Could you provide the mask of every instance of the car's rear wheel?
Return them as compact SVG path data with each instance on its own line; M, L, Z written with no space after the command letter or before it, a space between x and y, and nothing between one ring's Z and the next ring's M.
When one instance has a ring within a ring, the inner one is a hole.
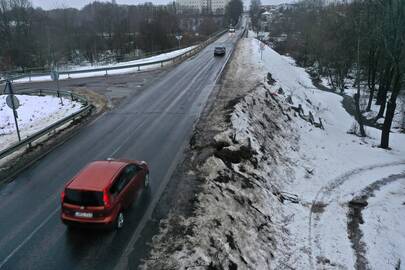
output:
M125 221L123 212L119 212L119 214L117 215L115 227L117 228L115 229L121 229L124 225L124 221Z

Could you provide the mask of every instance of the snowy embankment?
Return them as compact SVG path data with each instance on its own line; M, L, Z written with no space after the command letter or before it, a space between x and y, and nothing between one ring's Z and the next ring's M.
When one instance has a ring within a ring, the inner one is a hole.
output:
M300 136L299 149L297 155L293 152L289 155L296 165L294 181L286 188L300 197L302 207L297 207L291 211L292 222L286 224L291 233L295 248L306 252L296 252L289 260L292 266L300 268L334 268L340 266L348 269L369 267L373 269L392 269L399 260L404 261L405 255L400 249L405 241L405 228L389 226L399 221L399 216L404 215L405 208L395 204L395 200L384 202L393 206L385 209L386 214L390 213L391 219L383 220L381 215L377 218L363 219L361 210L351 206L358 204L363 205L365 213L373 212L373 208L366 206L364 195L374 183L382 180L380 190L394 182L405 188L405 134L391 133L391 151L378 148L380 131L373 128L367 128L368 138L362 139L347 133L352 128L354 120L342 107L342 96L318 90L313 86L309 76L303 69L295 66L292 59L281 56L271 49L267 47L263 55L263 64L277 82L286 92L291 94L295 105L301 104L306 114L312 112L316 120L322 118L324 130L316 128L304 121L297 121L295 124ZM374 196L379 199L378 189ZM378 242L387 244L382 247ZM372 256L378 252L378 257ZM359 202L358 197L364 200ZM370 236L375 236L374 241Z
M60 98L52 96L40 96L20 95L16 95L20 102L20 106L17 110L18 118L18 123L22 139L33 134L66 117L81 109L82 104L78 102L63 98L63 106L60 102ZM18 139L12 110L6 105L6 95L0 95L0 151L18 142Z
M169 52L146 58L139 59L137 60L106 65L88 66L79 66L71 67L68 71L75 71L108 68L121 68L114 70L109 70L107 74L112 75L125 74L129 73L138 72L138 67L128 68L124 67L130 65L147 64L140 69L144 71L152 69L161 68L161 63L146 65L150 63L167 60L183 54L192 50L198 46L191 46L186 48ZM65 75L60 75L59 79L64 80L70 78L82 78L102 76L106 75L105 71L97 71L93 72L88 72L75 74ZM14 81L14 83L26 83L31 81L35 82L44 81L52 81L50 74L45 76L40 76L31 78L27 77L20 79Z
M225 86L216 99L229 97L228 104L222 109L217 105L208 119L207 130L201 129L207 138L200 134L194 144L195 157L190 162L203 159L202 164L193 166L194 170L187 173L203 178L200 194L196 195L194 215L186 218L170 214L168 219L162 221L160 234L154 237L151 255L145 262L144 268L151 269L379 269L393 269L400 261L404 262L405 226L399 226L405 214L405 200L402 196L405 188L405 134L391 133L391 151L378 148L380 130L367 128L368 137L363 139L348 133L355 120L343 109L341 96L316 89L304 69L296 67L292 59L280 55L267 46L260 61L259 41L250 38L243 39L225 79ZM267 72L271 72L273 80L270 84L262 82ZM245 81L252 78L256 80L244 93L240 90L247 87ZM232 87L226 87L228 79L233 81ZM238 60L241 68L235 70ZM237 72L245 69L245 74Z

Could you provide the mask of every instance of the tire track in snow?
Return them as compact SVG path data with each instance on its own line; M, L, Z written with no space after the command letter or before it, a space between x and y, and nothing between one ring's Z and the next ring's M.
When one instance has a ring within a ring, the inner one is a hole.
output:
M316 224L314 221L314 217L316 214L318 205L323 205L325 202L324 198L330 197L334 190L355 176L366 171L371 171L389 167L395 167L401 165L405 165L405 161L397 161L399 162L376 164L351 170L339 176L331 181L327 185L320 188L317 193L312 202L308 219L308 244L309 254L308 258L311 269L315 269L314 247L314 231ZM317 247L320 251L321 249L318 239L315 239L317 243ZM315 235L315 237L319 237L319 235Z
M392 183L397 181L405 179L405 172L398 174L394 174L376 181L375 181L361 190L349 203L349 208L347 226L350 241L351 241L353 250L355 254L356 261L355 262L355 269L370 269L366 256L366 243L362 240L363 236L363 232L361 231L360 224L364 223L362 214L362 210L367 207L369 198L375 196L375 192L380 190L380 188L384 186Z

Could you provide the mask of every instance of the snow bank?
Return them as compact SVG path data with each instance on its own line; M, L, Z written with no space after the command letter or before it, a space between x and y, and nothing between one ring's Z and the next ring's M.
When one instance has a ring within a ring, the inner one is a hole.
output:
M22 139L37 132L56 122L61 119L78 111L83 106L79 103L63 97L63 105L60 104L60 98L52 96L40 96L20 95L16 95L20 102L21 106L17 109L18 117L18 123ZM18 141L13 113L6 103L6 95L0 95L0 150L4 149Z

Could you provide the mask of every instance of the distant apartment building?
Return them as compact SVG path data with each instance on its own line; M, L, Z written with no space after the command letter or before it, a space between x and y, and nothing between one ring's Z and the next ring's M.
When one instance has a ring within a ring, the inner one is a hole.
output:
M202 4L202 0L176 0L176 5L178 12L182 13L187 12L196 12L201 13L202 11L203 6Z
M225 8L227 4L228 4L230 0L176 0L176 5L179 13L193 12L198 13L206 13L219 15L223 15L225 12Z
M225 9L228 4L231 1L229 0L208 0L210 3L211 11L215 14L223 14L225 13Z

